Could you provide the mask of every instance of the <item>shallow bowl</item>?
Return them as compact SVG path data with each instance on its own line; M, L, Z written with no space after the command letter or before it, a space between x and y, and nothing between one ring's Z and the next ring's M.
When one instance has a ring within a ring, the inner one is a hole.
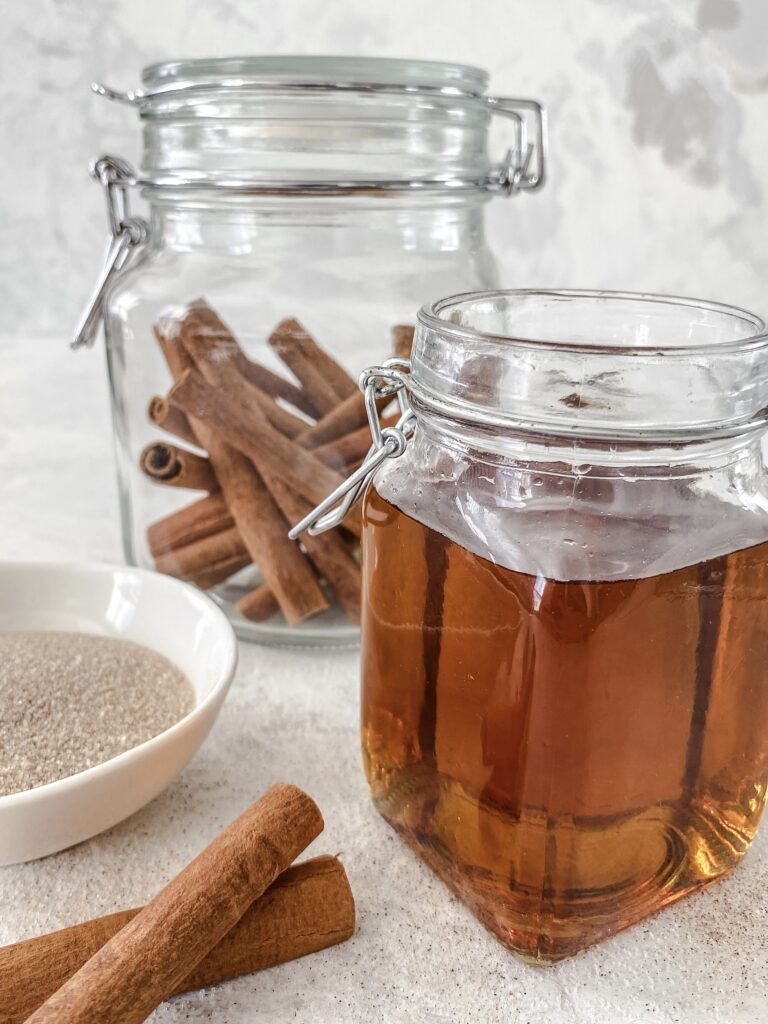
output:
M0 797L0 865L22 862L58 852L115 825L154 798L181 772L205 738L217 716L232 679L237 661L237 643L232 629L224 613L199 590L169 577L137 568L80 563L37 563L0 563L0 631L73 631L122 638L142 644L164 655L189 678L195 694L195 708L181 720L157 736L101 764L55 782L37 788Z

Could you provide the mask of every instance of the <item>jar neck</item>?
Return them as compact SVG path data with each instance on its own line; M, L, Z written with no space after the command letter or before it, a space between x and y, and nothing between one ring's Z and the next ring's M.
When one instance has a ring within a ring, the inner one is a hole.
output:
M390 248L399 252L414 250L421 252L476 251L484 245L484 208L488 194L477 192L459 196L421 197L417 201L411 196L315 198L301 197L272 197L244 200L222 198L216 202L198 202L193 199L161 200L148 193L151 215L150 241L155 248L182 251L203 250L241 255L264 245L267 237L271 249L296 246L297 236L315 230L324 232L329 240L341 235L348 250L366 253L375 234L378 255Z
M619 439L598 441L584 438L559 438L535 433L527 434L473 427L422 412L418 414L416 435L425 444L448 450L473 461L502 466L524 466L532 472L579 478L607 479L618 478L626 480L703 477L713 474L731 475L743 482L760 479L764 471L762 445L766 431L753 429L734 436L685 441L677 440L660 441Z

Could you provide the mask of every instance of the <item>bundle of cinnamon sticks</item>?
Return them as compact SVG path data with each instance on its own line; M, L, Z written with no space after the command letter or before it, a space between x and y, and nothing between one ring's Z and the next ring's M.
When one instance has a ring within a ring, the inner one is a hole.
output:
M162 318L154 330L174 382L167 395L151 398L149 420L175 439L149 445L139 458L143 474L160 485L206 491L206 496L148 527L147 541L157 569L209 589L254 563L264 582L238 600L237 609L246 618L259 622L279 612L292 627L327 610L334 600L354 624L360 621L359 514L347 517L343 529L296 543L287 538L288 530L362 462L371 442L363 398L353 377L293 319L281 321L266 341L292 376L283 376L249 358L214 309L200 298L178 316ZM394 351L408 356L414 328L399 324L393 328ZM382 408L384 426L395 421Z
M124 911L0 949L0 1024L140 1024L165 998L211 985L316 952L349 939L355 928L355 904L344 869L336 857L322 856L291 866L293 861L323 829L322 814L308 795L295 786L278 783L221 833L143 908Z

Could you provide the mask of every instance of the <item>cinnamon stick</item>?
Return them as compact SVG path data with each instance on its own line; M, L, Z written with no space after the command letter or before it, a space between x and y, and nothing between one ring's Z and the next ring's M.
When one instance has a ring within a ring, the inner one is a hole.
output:
M240 449L252 459L274 495L273 480L289 468L303 474L304 485L316 491L308 493L302 489L302 477L297 481L288 476L289 485L316 503L319 499L316 479L318 468L270 427L282 427L281 418L275 418L275 411L283 412L274 402L247 382L241 374L236 354L242 350L224 322L204 301L198 300L185 314L179 323L178 338L207 384L227 394L226 410L214 405L212 392L208 392L208 403L214 416L218 416L217 425L229 442ZM326 451L320 460L331 468L344 470L347 465L343 457L332 451ZM253 438L266 433L269 444L267 450L255 451ZM174 401L184 404L178 380L172 394ZM335 484L326 474L325 481L330 490L340 482L340 476ZM287 434L295 437L295 424L288 422ZM225 432L223 418L230 419ZM244 435L252 431L249 441ZM288 520L292 517L282 508ZM277 468L272 458L278 458ZM275 408L270 412L270 402ZM199 407L194 411L199 415Z
M224 390L239 386L241 381L249 379L245 372L248 361L231 331L214 310L203 300L196 300L177 322L176 331L178 340L208 382ZM292 438L305 431L308 423L278 404L272 396L253 384L248 390L248 396L251 401L258 403L270 423L288 437Z
M146 447L141 454L139 462L142 470L152 481L168 486L213 492L220 488L209 459L173 445L162 443L154 443Z
M327 609L329 605L313 571L296 544L288 538L288 525L263 480L247 457L222 440L204 423L195 416L192 420L195 429L210 457L240 536L252 560L258 567L273 593L288 623L295 625Z
M313 801L298 788L278 783L241 816L93 956L27 1020L35 1024L140 1024L164 999L169 997L242 917L248 908L323 828L322 816Z
M156 558L163 553L190 544L234 526L234 522L226 501L220 491L199 500L166 517L149 526L147 530L147 539L150 553Z
M305 428L296 435L296 441L306 448L313 449L353 432L368 423L368 419L363 396L360 392L355 395L351 395L313 425ZM392 400L389 396L376 402L378 412L382 413Z
M252 561L232 517L226 512L219 520L217 511L208 511L204 501L185 508L150 526L148 533L151 549L157 570L195 584L202 589L208 589L222 582L249 565ZM278 605L272 597L274 609Z
M198 443L194 433L185 414L175 406L171 405L166 398L159 396L154 396L149 403L148 416L151 422L160 428L193 445Z
M288 526L263 481L250 461L198 415L189 411L189 421L201 447L207 451L228 509L239 531L246 549L266 580L289 624L296 624L329 608L328 603L312 568L303 557L299 548L287 536ZM171 333L156 324L155 333L176 382L192 374L192 358L175 333ZM287 444L292 444L267 423L268 430Z
M157 556L155 560L155 567L157 571L183 579L194 579L217 566L232 560L245 559L244 565L249 563L250 559L238 529L234 525L232 528L213 534L184 546L175 548Z
M338 603L352 623L360 624L361 577L359 565L343 539L332 531L324 534L314 536L308 533L302 536L301 543L320 574L327 582ZM299 496L283 481L278 478L267 478L267 483L284 515L292 523L298 522L311 511L311 506Z
M313 418L318 415L319 411L310 398L301 388L257 362L246 359L241 365L241 371L248 381L273 398L279 398L287 402L303 413Z
M367 425L347 435L314 449L314 455L325 463L338 468L348 467L364 458L371 446L372 440L370 429ZM398 415L382 418L381 424L382 428L393 426L397 423Z
M223 582L247 566L251 564L251 559L248 553L240 555L233 555L208 566L202 571L190 577L187 581L204 590L209 589Z
M308 395L299 387L260 364L249 359L238 343L235 335L206 301L201 298L192 302L177 319L163 321L161 331L166 338L165 345L181 344L196 359L189 342L195 337L211 364L224 366L231 365L243 376L269 397L282 399L312 418L319 412Z
M250 400L249 390L253 387L241 378L239 386L228 388L226 403L221 401L217 390L195 371L187 371L179 379L171 391L174 402L187 413L199 434L198 423L203 423L228 443L250 458L261 469L286 481L313 504L317 504L342 482L342 478L311 453L292 442L273 427L267 420L256 403ZM204 446L211 452L207 441Z
M169 995L176 995L207 987L307 955L348 939L354 931L355 911L353 898L343 866L335 857L322 856L287 869L248 909L240 920L180 983ZM141 912L137 909L120 912L0 949L0 1024L20 1024L75 973L110 939Z
M252 393L254 400L258 401L259 405L269 422L278 430L288 438L295 438L306 430L308 425L306 420L300 418L283 407L267 394L254 386Z
M244 618L258 622L264 621L272 617L279 609L272 593L266 585L260 585L242 597L236 604L236 609Z
M328 413L336 407L340 401L358 392L357 384L345 370L319 345L296 319L289 318L279 323L267 341L301 383L313 404L324 413Z

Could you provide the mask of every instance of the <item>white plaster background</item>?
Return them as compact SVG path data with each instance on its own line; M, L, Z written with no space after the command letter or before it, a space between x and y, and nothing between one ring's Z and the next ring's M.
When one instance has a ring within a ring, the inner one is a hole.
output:
M136 113L89 95L88 83L96 77L121 87L138 85L140 67L160 59L253 52L387 55L463 61L488 68L495 92L536 96L548 104L551 121L551 178L542 194L490 205L489 232L509 285L582 286L661 290L731 301L768 313L768 227L764 180L768 151L768 4L763 0L372 0L250 0L0 0L0 333L68 334L97 270L105 229L103 199L87 174L88 160L106 150L138 159L139 135Z

